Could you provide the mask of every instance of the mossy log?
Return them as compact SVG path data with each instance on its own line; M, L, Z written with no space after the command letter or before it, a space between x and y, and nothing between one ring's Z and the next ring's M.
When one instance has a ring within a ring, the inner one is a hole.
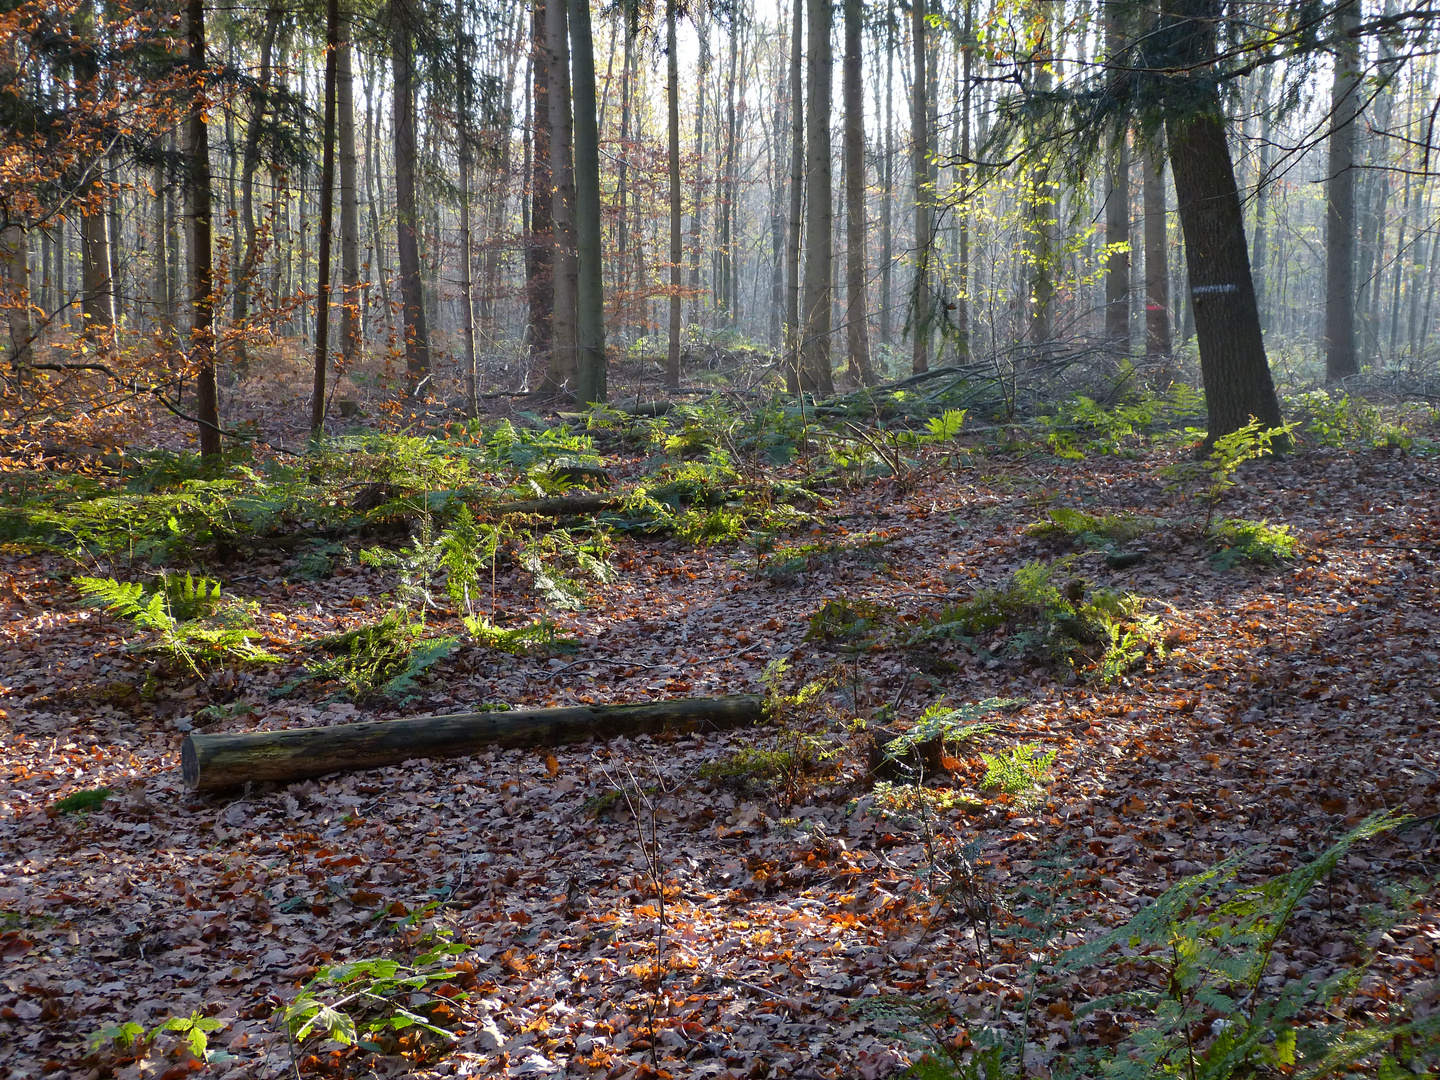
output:
M232 788L251 782L291 782L338 772L381 768L413 759L462 757L484 749L550 746L572 742L649 734L717 731L752 725L763 717L763 698L757 694L725 697L684 699L629 705L608 705L456 714L262 732L187 736L182 747L182 770L187 788L202 791Z

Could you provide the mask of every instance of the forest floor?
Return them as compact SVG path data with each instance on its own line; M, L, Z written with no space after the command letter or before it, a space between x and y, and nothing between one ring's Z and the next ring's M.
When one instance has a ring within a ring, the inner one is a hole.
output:
M984 1027L1022 1036L1027 1075L1046 1078L1064 1056L1122 1042L1132 1018L1117 1008L1082 1016L1081 1003L1144 977L1112 958L1064 977L1052 967L1059 946L1122 923L1176 882L1238 852L1251 876L1289 872L1376 810L1440 811L1440 503L1440 465L1431 453L1315 447L1243 465L1217 513L1290 525L1300 552L1276 567L1219 567L1194 534L1195 514L1157 471L1192 451L1173 444L1067 461L989 431L930 452L905 486L885 478L829 489L802 541L864 540L883 557L822 559L790 575L767 574L753 547L632 534L615 540L616 581L594 590L584 611L553 616L580 644L569 656L514 656L470 642L431 668L405 707L328 702L317 689L278 699L270 692L297 673L306 640L375 619L394 580L386 569L341 564L327 581L304 581L280 552L210 569L259 606L279 666L149 683L134 627L77 604L73 560L8 544L0 561L0 1077L358 1076L881 1077L903 1070L924 1046L959 1053ZM819 680L823 694L755 731L484 753L210 797L185 790L178 755L185 733L269 729L459 711L484 702L534 706L755 692L774 659L786 694ZM1008 654L997 639L847 647L809 634L811 615L836 596L887 605L891 626L911 628L1056 549L1025 531L1054 505L1168 518L1125 570L1082 550L1066 572L1145 599L1169 642L1109 687ZM1266 966L1260 992L1369 959L1350 1005L1367 1016L1408 998L1417 1016L1439 1008L1440 898L1423 883L1387 931L1366 920L1391 886L1437 878L1436 828L1428 821L1354 846L1299 914ZM459 1036L452 1046L408 1026L378 1054L312 1040L297 1049L274 1016L322 965L384 957L405 962L446 939L462 944L447 988L342 1007L366 1018L413 1010ZM1019 698L980 742L954 750L918 813L890 812L867 778L867 733L852 718L914 719L931 703L958 704ZM838 758L789 784L720 775L737 750L798 745L796 730L828 739ZM1032 798L982 788L983 759L1023 743L1057 753ZM497 578L497 609L526 612L537 604L516 568ZM186 1021L209 1016L208 1048L229 1054L203 1066L185 1046ZM61 796L105 786L117 793L87 813L57 813ZM639 461L612 454L606 463L622 476ZM459 632L454 616L435 613L430 627ZM127 1049L124 1023L145 1030Z

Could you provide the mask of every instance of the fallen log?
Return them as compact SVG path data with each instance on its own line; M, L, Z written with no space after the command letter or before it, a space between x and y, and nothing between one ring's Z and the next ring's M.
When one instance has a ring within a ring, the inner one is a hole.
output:
M338 772L380 768L413 759L462 757L484 749L550 746L570 742L669 732L682 733L726 730L753 724L763 717L763 699L759 694L726 697L685 699L630 705L607 705L457 714L239 734L188 734L181 749L184 782L190 790L205 791L236 787L251 782L291 782Z
M525 514L559 517L596 513L622 506L627 498L626 494L616 494L600 492L583 493L496 504L482 508L485 512L494 515Z

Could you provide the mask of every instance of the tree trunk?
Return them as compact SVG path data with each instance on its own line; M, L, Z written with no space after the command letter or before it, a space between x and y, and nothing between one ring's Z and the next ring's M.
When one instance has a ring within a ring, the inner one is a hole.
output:
M189 203L190 229L190 265L192 281L192 323L190 361L197 374L196 388L199 445L202 457L217 455L221 451L215 364L214 312L216 301L212 262L212 196L206 111L209 105L203 83L206 60L205 11L204 0L187 0L189 60L198 83L186 127L187 135L188 180L186 191Z
M833 195L831 187L831 151L830 128L833 62L831 42L832 16L830 0L808 0L808 27L806 141L805 279L800 374L800 389L818 394L833 394L831 351L831 279L833 259Z
M1255 233L1253 241L1252 276L1255 283L1258 310L1263 331L1269 327L1268 283L1266 273L1268 255L1267 220L1271 181L1269 176L1272 158L1272 110L1270 104L1270 89L1274 66L1267 64L1262 75L1258 99L1258 111L1261 117L1260 130L1260 159L1254 199L1255 207Z
M470 104L469 91L471 83L469 48L465 41L461 14L457 7L456 27L458 68L455 75L460 91L460 103L456 137L459 169L460 237L462 327L464 336L464 367L468 416L475 418L478 414L478 394L474 300L471 207L471 171Z
M881 344L888 347L892 344L893 252L894 164L895 149L893 96L895 39L895 24L893 0L888 0L886 12L886 64L884 110L885 121L882 205L880 328Z
M390 0L390 24L394 89L394 123L395 193L397 217L397 244L405 341L407 393L413 396L423 392L431 372L428 330L418 237L421 222L416 201L416 171L417 155L412 25L416 14L407 0Z
M530 747L667 732L709 732L752 726L763 721L763 698L757 694L721 698L676 700L635 705L606 705L461 714L250 733L187 736L182 747L182 771L187 788L206 791L264 782L286 783L332 773L395 766L412 759L463 757L484 749Z
M912 373L925 373L929 366L929 341L931 334L931 306L928 280L931 242L928 181L929 167L927 87L926 10L925 0L911 0L913 65L911 114L912 128L912 175L914 191L915 260L910 320L912 332Z
M0 230L0 279L4 284L0 292L0 305L4 310L10 341L9 360L12 371L18 371L30 361L32 335L30 313L31 308L28 233L23 224L10 224Z
M388 269L385 258L385 245L378 212L376 187L379 183L379 168L380 154L376 147L374 111L373 107L375 66L367 65L365 86L366 102L366 194L373 253L371 273L379 286L382 316L387 330L387 351L394 351L395 335L389 287Z
M528 307L531 358L549 357L552 347L554 296L554 248L552 201L552 145L549 101L550 69L547 39L547 0L534 0L531 31L533 69L531 82L533 157L530 193L531 218L526 247L526 296ZM560 4L564 0L549 0Z
M1338 9L1334 16L1337 44L1332 92L1327 187L1325 311L1326 382L1338 381L1358 373L1355 333L1355 256L1356 234L1355 207L1355 154L1360 91L1359 40L1349 35L1358 27L1360 14L1358 0Z
M154 145L156 156L152 179L154 197L153 216L153 293L151 301L153 326L162 349L168 354L174 344L174 306L169 287L169 232L166 212L168 179L163 154L163 142L158 139Z
M1185 239L1190 295L1209 419L1207 443L1237 430L1256 417L1266 428L1280 425L1282 420L1260 329L1244 231L1243 214L1230 155L1218 91L1211 85L1207 90L1190 86L1171 92L1166 129L1180 220ZM1187 71L1201 70L1215 61L1215 29L1219 14L1219 0L1166 0L1162 31L1168 30L1176 43L1172 61Z
M335 169L338 62L341 34L338 0L326 0L326 26L327 42L324 81L324 117L322 139L322 164L320 184L318 242L318 270L315 327L315 352L310 424L312 439L323 436L326 405L326 383L329 342L331 276L330 272Z
M665 381L667 387L677 390L680 384L681 308L681 266L683 257L682 210L680 154L679 73L676 20L676 0L666 0L667 106L669 208L670 212L668 346Z
M554 292L551 352L544 390L551 394L574 393L577 374L577 310L578 270L576 246L574 173L572 155L572 124L567 0L549 0L546 9L547 50L550 81L547 94L551 125L551 150Z
M340 328L343 363L348 367L358 361L362 345L363 323L361 316L362 289L360 275L357 162L352 60L351 25L349 13L342 9L337 74L337 118L338 130L341 255L341 276L343 287L343 303Z
M696 18L699 52L697 67L697 95L695 137L696 149L696 168L694 190L694 206L691 218L691 248L690 287L692 293L691 322L700 322L701 241L704 224L705 142L706 86L710 67L709 24L703 4Z
M786 267L786 332L784 365L787 393L799 394L800 351L803 337L800 321L800 264L805 173L803 56L802 46L806 0L793 0L790 64L790 91L792 108L789 213Z
M597 113L597 94L589 0L569 0L570 32L573 70L575 199L577 254L577 285L576 302L577 360L576 391L579 404L606 401L607 393L600 180Z
M971 355L969 292L970 256L970 230L969 197L965 190L969 179L969 160L971 153L971 102L973 75L974 33L973 26L974 0L965 0L961 66L961 91L959 97L961 139L959 164L955 178L961 190L956 210L957 246L955 332L957 357L962 361L968 361Z
M1161 366L1154 382L1163 392L1174 378L1169 371L1171 352L1171 326L1169 308L1169 278L1166 200L1164 184L1164 143L1146 149L1143 160L1146 361ZM1159 142L1162 136L1157 132L1155 138Z
M868 270L866 196L867 184L865 153L862 33L863 13L861 0L844 0L845 44L843 88L845 115L844 142L846 202L846 277L847 295L846 318L848 351L864 385L873 386L876 380L870 357L866 284Z
M1131 273L1130 232L1130 157L1128 121L1122 120L1112 133L1105 194L1106 234L1107 253L1105 283L1106 310L1105 335L1108 346L1123 356L1130 350L1130 277ZM1107 13L1106 38L1110 64L1116 63L1125 44L1125 36L1118 10L1112 7Z

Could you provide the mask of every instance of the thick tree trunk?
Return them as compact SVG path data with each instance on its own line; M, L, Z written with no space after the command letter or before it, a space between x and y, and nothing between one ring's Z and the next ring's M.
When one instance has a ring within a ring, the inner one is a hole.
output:
M338 61L341 33L338 0L326 0L327 47L324 80L324 115L322 139L322 165L320 182L317 291L315 321L315 352L310 424L312 439L324 435L330 316L332 224L335 168Z
M605 402L607 394L600 179L597 112L597 94L589 0L569 0L570 31L573 74L575 199L577 255L577 283L576 306L577 358L576 390L578 403Z
M844 142L846 203L846 277L847 295L846 316L848 352L864 386L874 385L876 381L870 355L866 282L868 273L866 190L862 32L863 12L861 0L844 0L845 50L843 80L845 115Z
M572 123L567 0L548 0L546 11L547 55L550 80L547 96L549 106L552 192L551 209L553 224L553 288L552 347L543 390L551 394L574 393L577 376L577 310L578 270L576 246L574 169L572 155Z
M360 358L363 330L361 314L362 289L360 275L358 199L358 172L353 83L351 28L349 13L342 9L340 13L340 38L337 73L337 129L339 160L340 223L341 243L341 278L343 286L343 304L340 327L342 360L348 368Z
M192 282L192 322L190 360L197 373L196 389L199 445L202 456L218 455L221 449L215 364L214 310L217 302L212 263L212 193L206 113L208 103L202 81L198 86L186 128L187 134L188 181L186 191L190 220L190 266ZM206 64L205 0L187 0L187 32L189 59L196 78L200 80Z
M397 216L397 243L405 342L407 392L412 395L423 393L431 372L429 336L419 249L419 230L421 226L416 197L416 174L417 156L413 42L411 21L417 16L407 0L390 0L390 21L394 98L395 195Z
M1186 86L1167 95L1181 100L1171 108L1165 126L1185 245L1190 295L1209 419L1208 442L1244 427L1253 417L1269 428L1282 422L1260 328L1245 236L1242 211L1217 90ZM1172 62L1188 71L1200 69L1215 60L1215 29L1219 13L1219 0L1167 0L1162 28L1173 40Z
M831 358L831 279L833 259L833 206L830 129L833 63L831 42L832 12L829 0L808 0L808 25L806 147L805 271L800 380L800 390L830 395L834 389Z
M805 0L793 0L790 64L791 126L790 139L791 145L789 211L786 262L786 311L785 320L784 365L787 393L799 394L800 353L803 334L800 322L800 268L805 161L804 122L803 44Z
M1356 177L1355 156L1360 98L1360 60L1358 40L1350 35L1360 21L1359 1L1355 0L1334 13L1337 42L1331 105L1327 193L1325 333L1326 382L1337 381L1359 373L1355 333L1356 296L1355 291L1356 239L1355 200Z
M931 243L928 128L929 112L927 105L927 65L925 0L911 0L913 65L911 113L912 131L912 175L914 191L915 261L910 318L913 337L912 373L925 373L929 366L929 342L932 328L929 271Z
M683 258L682 204L680 161L679 71L676 20L676 0L666 0L667 104L669 209L670 213L668 343L665 381L668 388L678 388L680 384L681 306L681 266Z
M333 773L395 766L409 760L463 757L484 749L534 747L647 734L721 731L751 726L763 721L763 698L757 694L708 699L684 699L635 705L608 705L447 715L240 734L186 736L181 752L183 779L191 790L211 791L264 782L286 783Z

